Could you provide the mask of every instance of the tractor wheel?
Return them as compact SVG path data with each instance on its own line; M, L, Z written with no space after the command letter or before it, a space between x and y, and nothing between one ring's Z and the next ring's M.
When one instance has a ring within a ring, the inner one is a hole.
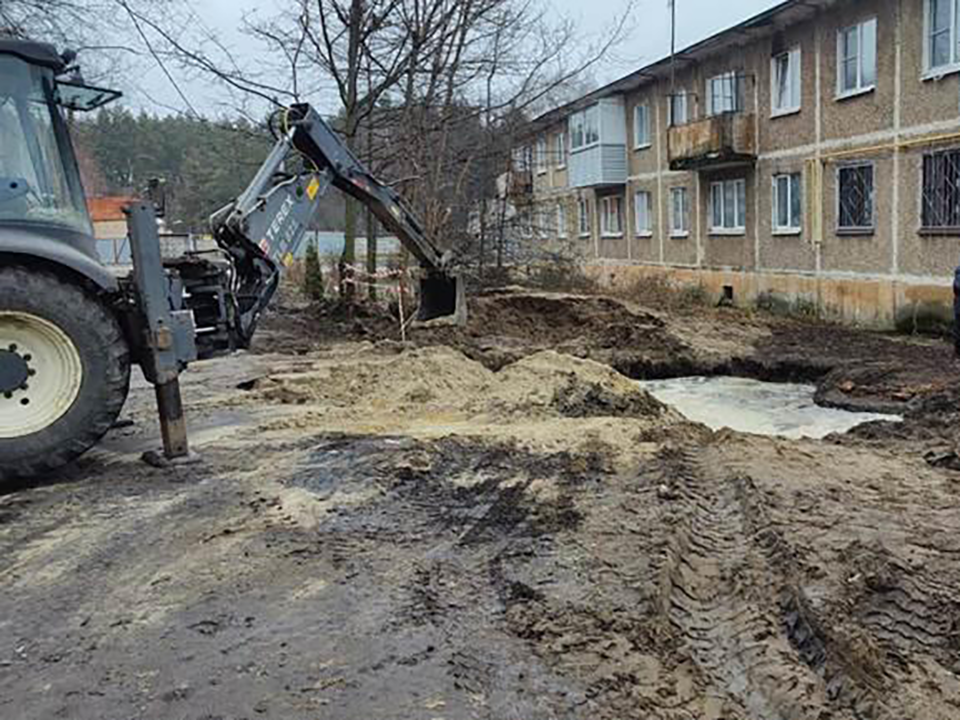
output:
M111 427L124 404L129 386L130 363L127 344L113 313L85 289L48 272L16 266L0 267L0 480L42 474L70 462L95 444Z

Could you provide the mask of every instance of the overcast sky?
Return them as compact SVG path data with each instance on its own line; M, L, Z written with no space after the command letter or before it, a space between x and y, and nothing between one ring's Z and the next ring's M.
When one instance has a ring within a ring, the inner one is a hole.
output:
M592 79L603 84L668 54L670 34L668 0L637 0L627 41L617 50L617 56L594 70ZM678 47L682 48L777 4L780 0L677 0ZM245 12L264 18L270 17L283 0L194 0L193 7L205 24L218 33L238 56L252 53L251 41L238 32ZM624 7L623 0L542 0L574 21L587 37L596 40L610 27L618 13ZM183 108L183 103L160 70L154 66L136 79L143 92L127 91L128 102L131 106L166 111ZM185 78L174 68L170 68L193 106L202 114L218 114L223 112L225 98L213 88L196 78Z

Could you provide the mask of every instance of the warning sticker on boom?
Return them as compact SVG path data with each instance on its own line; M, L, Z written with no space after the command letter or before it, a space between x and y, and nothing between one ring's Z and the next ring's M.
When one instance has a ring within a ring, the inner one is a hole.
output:
M319 180L315 177L313 177L307 186L306 191L308 196L311 201L314 200L320 188L320 184Z

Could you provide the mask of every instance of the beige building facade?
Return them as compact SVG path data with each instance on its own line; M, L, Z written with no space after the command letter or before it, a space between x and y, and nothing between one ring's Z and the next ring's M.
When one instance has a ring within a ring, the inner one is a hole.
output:
M608 283L629 282L651 275L663 275L745 304L765 295L818 307L825 316L886 328L924 313L950 313L954 269L960 262L960 9L954 0L790 0L758 16L534 120L514 160L515 202L526 210L543 241L576 248L590 271Z

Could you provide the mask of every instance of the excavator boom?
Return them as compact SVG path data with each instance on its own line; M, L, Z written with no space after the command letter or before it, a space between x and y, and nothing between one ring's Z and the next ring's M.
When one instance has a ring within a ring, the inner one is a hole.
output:
M443 251L429 238L413 212L396 192L373 175L311 106L299 103L279 113L280 130L276 144L244 192L233 202L210 218L215 239L232 260L232 292L227 295L233 307L227 308L226 320L220 323L218 348L247 347L260 315L276 290L281 270L294 256L318 211L320 200L332 185L370 209L378 219L418 261L421 269L419 320L446 318L461 323L466 319L462 284L451 270L452 253ZM180 263L180 274L189 280L192 271ZM213 354L205 351L201 341L201 356ZM286 169L297 164L295 172Z

